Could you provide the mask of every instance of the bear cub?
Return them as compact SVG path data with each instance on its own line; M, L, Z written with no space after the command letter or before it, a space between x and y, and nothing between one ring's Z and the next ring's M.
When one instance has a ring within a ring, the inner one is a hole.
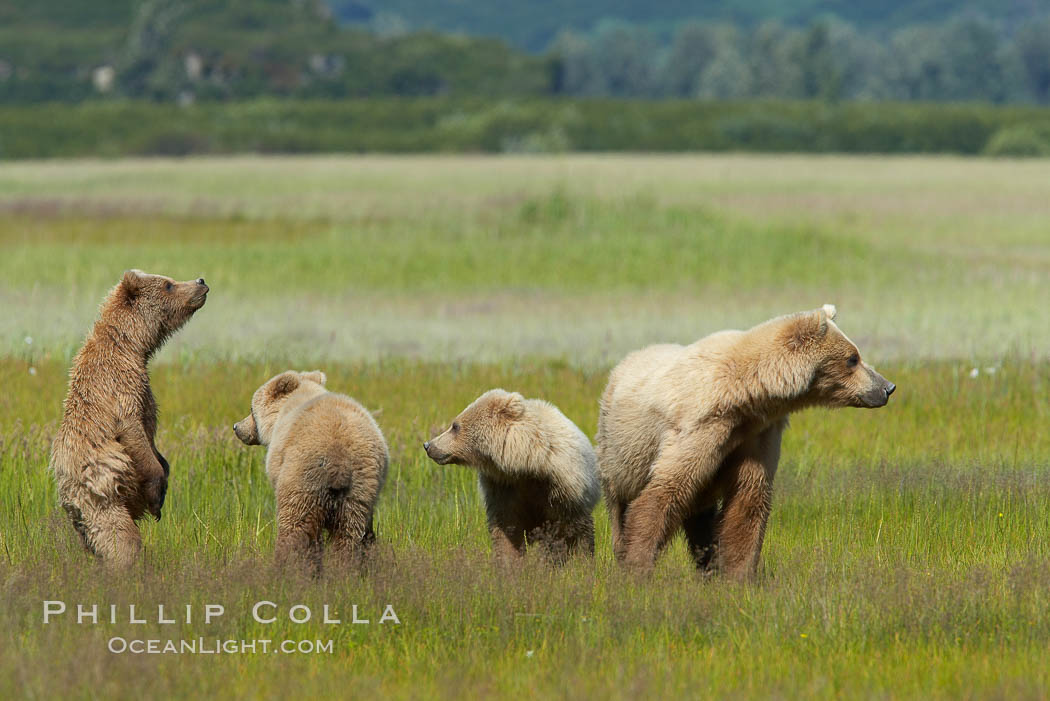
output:
M511 562L523 556L527 545L536 545L549 560L560 563L574 553L594 554L594 531L592 511L600 496L596 456L588 437L553 404L494 388L483 394L457 416L446 431L422 445L434 463L466 465L477 470L495 557L503 563Z
M312 574L317 575L321 570L324 532L328 533L331 552L344 565L358 565L374 539L373 512L388 470L389 456L386 440L371 414L351 397L327 391L325 373L286 371L270 379L253 394L250 414L233 426L234 433L244 444L267 446L266 471L276 494L278 529L275 555L283 565L295 560Z
M147 513L160 520L167 487L169 463L156 448L157 406L150 384L148 364L155 351L205 304L209 289L202 278L181 283L164 276L129 270L103 301L97 322L73 361L62 423L52 446L50 468L56 480L59 498L87 550L109 565L123 568L135 562L141 549L141 537L135 522Z

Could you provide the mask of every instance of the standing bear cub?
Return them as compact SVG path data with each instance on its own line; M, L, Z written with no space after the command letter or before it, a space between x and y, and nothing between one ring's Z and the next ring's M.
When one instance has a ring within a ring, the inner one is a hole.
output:
M385 438L370 413L352 398L326 390L326 375L320 371L308 372L287 371L270 379L253 394L250 415L234 425L233 431L244 444L267 446L266 471L276 494L278 527L276 552L279 563L297 560L313 574L320 573L324 532L328 531L331 550L343 564L357 564L374 540L373 512L388 470L389 456Z
M594 532L592 511L600 495L595 453L588 438L552 404L495 388L480 396L458 416L447 430L422 445L429 457L438 464L461 464L477 469L495 556L501 561L509 562L524 556L526 545L538 545L549 559L558 563L576 552L594 554Z
M642 573L650 571L659 552L679 528L683 528L694 560L701 571L716 567L737 580L754 576L770 510L772 483L779 459L781 439L789 413L811 406L872 408L884 406L896 387L861 360L857 347L834 325L835 307L827 304L821 309L776 318L746 331L722 331L687 346L658 344L630 354L613 370L600 402L598 445L601 477L610 517L615 555L627 566Z
M56 480L59 497L85 547L109 565L121 567L134 563L141 549L141 536L134 522L147 513L160 520L170 465L156 448L157 406L151 390L147 364L154 353L205 304L209 289L202 278L179 283L167 277L129 270L105 298L92 331L73 361L62 423L52 447L50 466Z

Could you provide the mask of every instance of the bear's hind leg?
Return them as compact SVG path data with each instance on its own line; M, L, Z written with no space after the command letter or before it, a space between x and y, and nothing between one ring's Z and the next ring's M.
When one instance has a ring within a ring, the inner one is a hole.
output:
M324 518L323 507L312 494L305 492L280 493L277 500L278 528L275 551L276 560L279 567L302 567L312 576L319 576L321 569Z
M74 520L74 524L89 550L97 556L108 566L120 569L128 568L137 561L142 548L141 535L130 514L124 506L119 504L108 504L99 508L82 509L80 525Z
M710 507L696 511L683 521L683 527L687 541L689 551L699 572L707 574L712 571L717 550L716 541L716 533L718 528L719 514L717 506Z
M332 556L340 565L354 567L359 566L364 559L370 546L376 541L373 529L373 516L371 503L364 503L354 499L351 494L334 503L328 525L330 537L329 545Z
M94 555L97 555L93 549L85 520L81 509L74 504L63 501L62 506L69 517L72 524L85 550Z

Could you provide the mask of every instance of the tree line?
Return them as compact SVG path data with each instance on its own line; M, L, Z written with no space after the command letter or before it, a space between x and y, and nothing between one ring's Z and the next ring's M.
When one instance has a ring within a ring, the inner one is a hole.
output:
M846 100L939 101L983 101L997 103L1050 102L1050 16L1028 22L1011 32L988 18L972 15L953 18L943 23L906 26L884 36L864 34L848 23L834 19L821 19L801 29L770 21L748 30L731 24L690 22L681 25L664 42L650 29L608 21L589 34L565 32L556 39L549 52L558 59L555 90L566 94L627 97L694 97L716 99L767 98Z
M591 32L563 31L540 53L520 51L497 39L378 26L369 29L340 25L322 0L98 0L73 11L59 0L12 0L0 9L0 103L75 102L92 99L145 99L163 102L232 101L270 96L310 99L337 99L380 96L581 97L712 99L816 99L826 101L934 101L1048 104L1050 100L1050 16L1008 26L979 15L967 15L936 23L909 25L884 33L868 33L835 18L818 19L803 27L773 22L752 25L690 21L660 31L639 25L603 20Z

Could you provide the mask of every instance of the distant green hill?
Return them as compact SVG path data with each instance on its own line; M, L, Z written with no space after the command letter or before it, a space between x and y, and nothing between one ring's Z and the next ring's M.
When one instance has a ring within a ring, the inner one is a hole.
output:
M341 27L323 0L93 0L78 2L59 0L0 0L0 102L35 102L51 100L78 100L100 94L161 99L226 99L265 95L304 97L344 97L374 95L478 94L527 94L547 91L549 70L542 59L512 50L500 40L421 32L382 37L361 28Z
M587 32L603 19L617 19L667 30L688 19L729 21L744 25L754 25L766 20L777 20L788 24L805 25L818 18L831 14L857 25L861 31L879 32L921 22L940 22L959 14L973 12L1010 23L1017 23L1050 11L1050 0L598 0L328 0L341 21L356 23L372 22L388 27L423 28L501 37L520 47L535 51L544 49L562 28Z
M317 98L448 96L510 97L563 96L645 98L887 100L1050 104L1050 0L987 0L737 0L647 0L335 0L0 0L0 103L77 102L92 98L130 98L185 103L262 97Z
M88 73L92 68L114 59L125 36L136 7L142 0L91 0L87 2L64 2L60 0L0 0L0 96L14 92L24 99L40 99L50 95L65 95L69 99L81 98L92 93Z

